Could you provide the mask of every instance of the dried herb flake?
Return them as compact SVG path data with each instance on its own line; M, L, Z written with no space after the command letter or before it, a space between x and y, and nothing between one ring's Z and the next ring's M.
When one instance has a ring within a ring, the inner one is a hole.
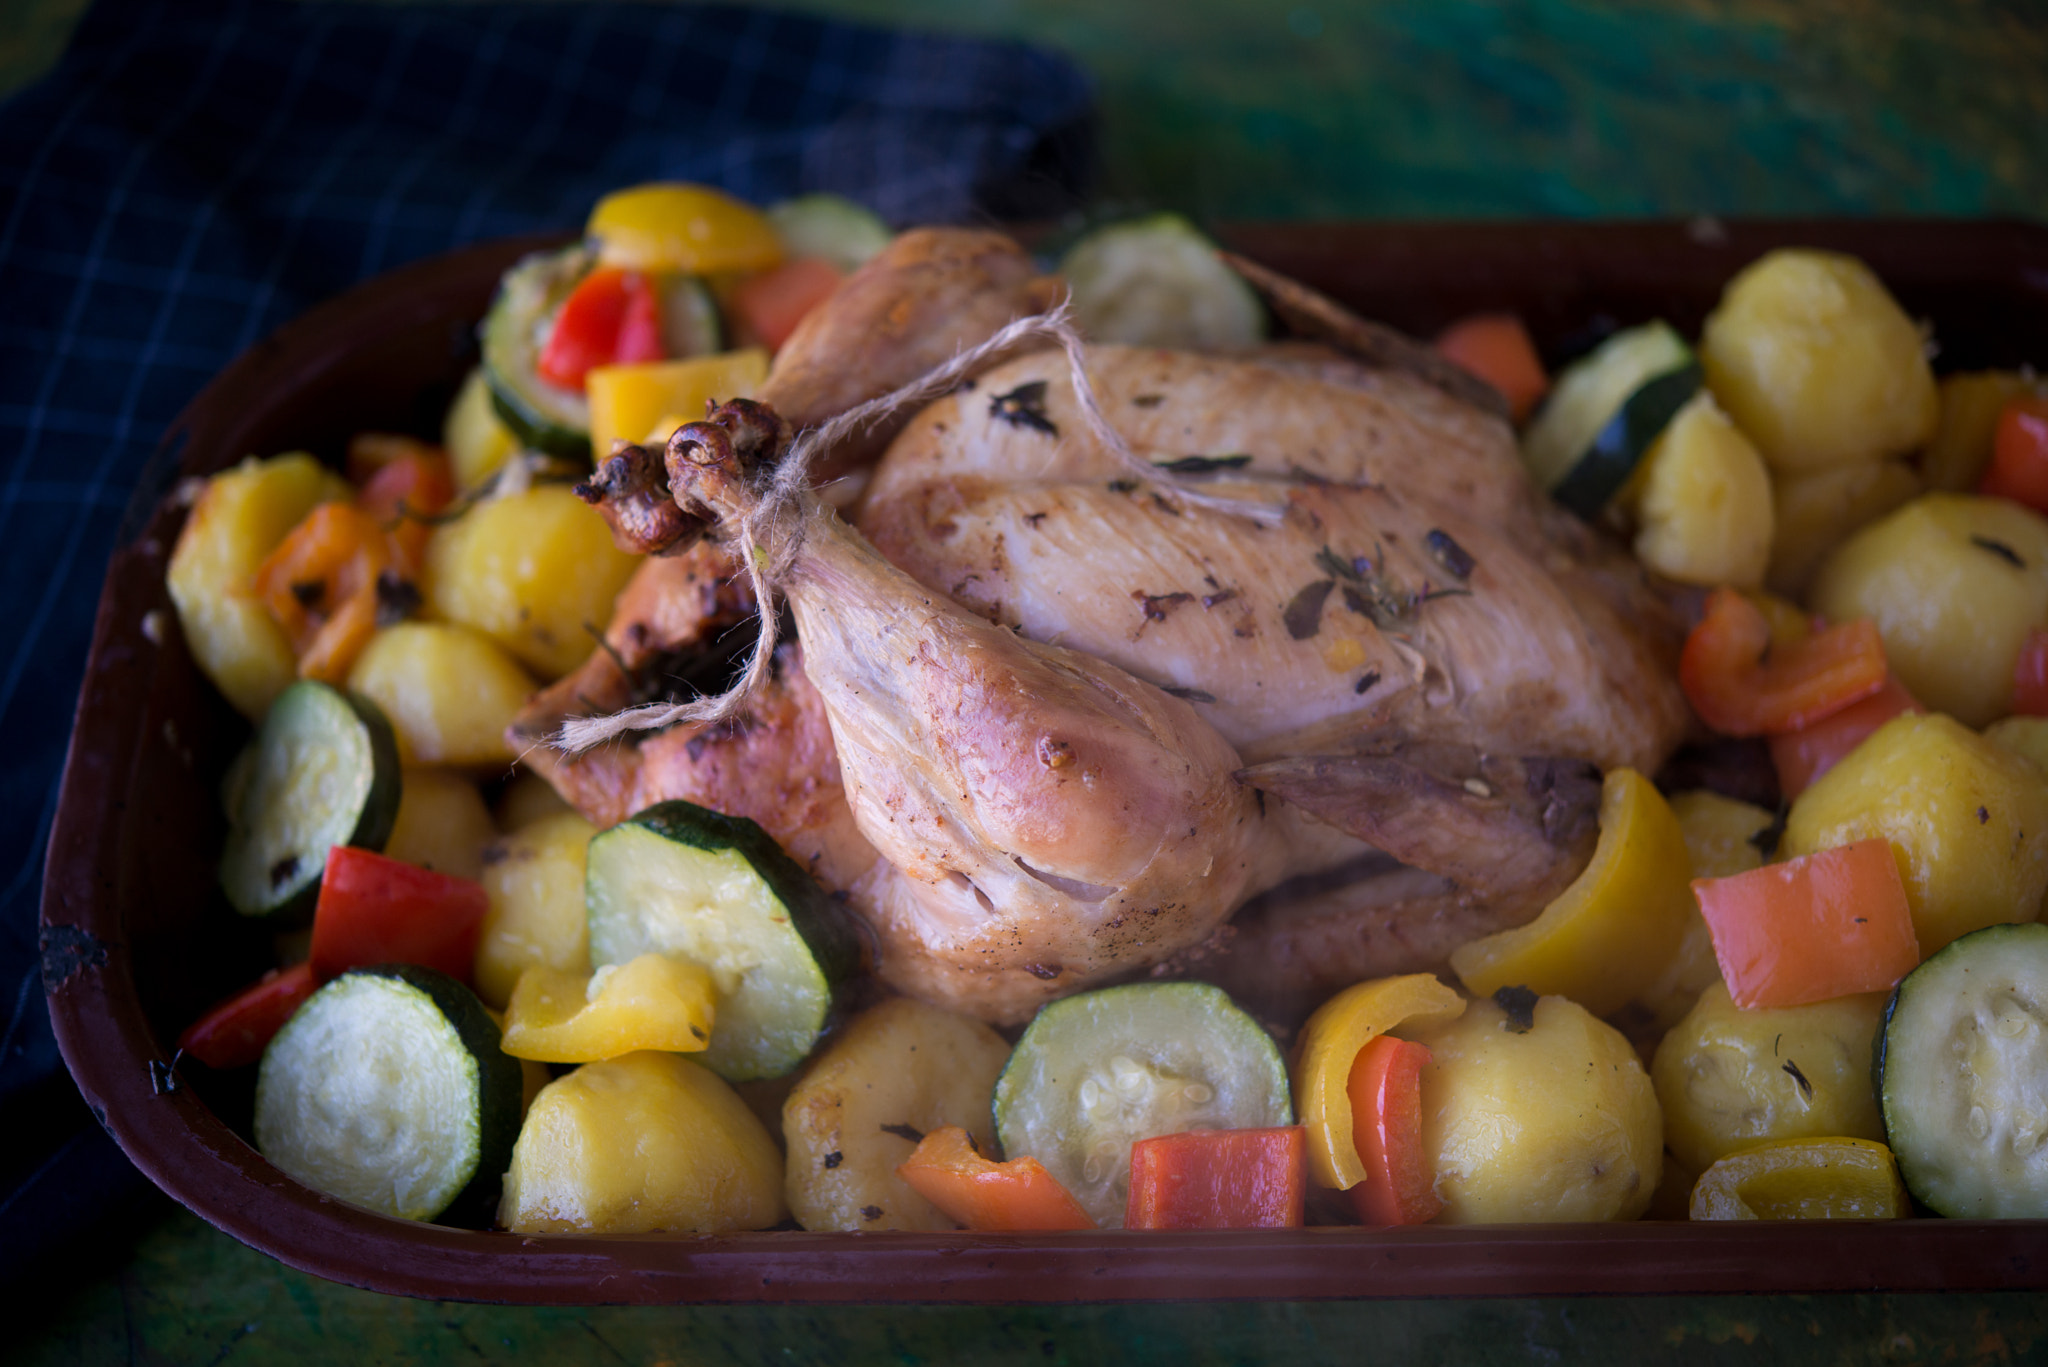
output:
M1190 455L1167 461L1153 461L1154 466L1170 474L1186 476L1194 476L1212 474L1219 471L1243 468L1251 462L1252 456L1246 452L1221 456Z
M1498 989L1493 995L1493 1000L1506 1014L1506 1024L1511 1031L1518 1034L1525 1033L1534 1028L1534 1010L1539 998L1537 993L1524 985L1510 985Z
M990 417L1010 424L1057 438L1058 429L1045 413L1047 382L1042 379L1025 383L1007 393L991 397Z
M1468 579L1476 563L1470 553L1447 533L1440 529L1431 529L1425 539L1425 546L1433 558L1447 571L1460 580Z
M1972 544L2004 560L2017 569L2026 570L2026 562L2013 548L2001 541L1981 535L1972 535L1970 539Z
M914 1144L921 1143L924 1137L923 1133L907 1123L885 1124L879 1126L880 1132L902 1138Z
M1318 634L1324 604L1335 585L1332 580L1325 579L1312 582L1297 593L1283 611L1283 622L1291 638L1297 640L1309 639Z

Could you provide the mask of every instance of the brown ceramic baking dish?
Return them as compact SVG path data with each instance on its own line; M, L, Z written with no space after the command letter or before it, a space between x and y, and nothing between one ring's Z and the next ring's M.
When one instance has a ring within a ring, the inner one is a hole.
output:
M218 776L247 729L194 670L163 589L166 559L185 513L171 486L249 455L302 447L337 457L350 432L370 428L430 431L472 354L471 333L500 271L533 242L497 242L397 271L318 309L245 354L207 388L168 433L159 490L142 493L146 517L114 555L104 587L48 860L41 916L50 1007L65 1057L87 1102L146 1176L223 1231L302 1270L387 1293L517 1303L966 1301L1009 1302L1687 1292L1992 1289L2048 1286L2048 1222L1660 1224L1165 1234L967 1235L755 1233L727 1236L525 1237L403 1223L334 1202L284 1177L246 1142L247 1080L191 1079L171 1066L171 1042L200 1009L257 975L267 949L225 909L215 887ZM1795 242L1855 252L1880 272L1910 311L1935 323L1942 369L2048 362L2048 227L2003 223L1698 222L1613 224L1248 225L1224 232L1233 246L1374 316L1422 334L1479 308L1518 310L1547 349L1562 353L1600 328L1660 315L1694 331L1731 273L1768 247Z

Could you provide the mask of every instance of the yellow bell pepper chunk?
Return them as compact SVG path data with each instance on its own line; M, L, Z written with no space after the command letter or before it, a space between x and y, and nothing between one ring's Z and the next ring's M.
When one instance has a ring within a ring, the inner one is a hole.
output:
M1772 1140L1729 1154L1708 1167L1693 1188L1689 1217L1694 1220L1791 1219L1902 1219L1910 1213L1910 1203L1891 1152L1884 1144L1848 1137Z
M674 415L687 415L681 422L702 421L709 401L753 396L767 377L769 356L762 348L747 348L724 353L669 361L600 366L588 372L586 381L593 455L600 462L610 455L615 438L639 443L651 436L659 423ZM672 426L659 437L663 443Z
M768 218L750 205L707 186L681 183L649 183L614 192L599 200L585 226L586 236L597 241L600 265L648 271L676 271L697 274L764 271L778 264L784 255L781 241Z
M1689 858L1681 827L1667 803L1648 780L1632 769L1616 768L1605 775L1599 816L1600 834L1593 858L1581 875L1531 923L1467 943L1451 954L1450 965L1473 994L1488 997L1503 986L1523 985L1542 995L1564 995L1598 1016L1610 1014L1646 992L1675 955L1694 904L1689 884Z
M680 957L650 953L586 976L536 965L523 971L508 1002L502 1048L513 1057L556 1063L580 1063L613 1059L640 1050L695 1052L707 1048L714 1017L714 990L710 973L700 963Z
M1309 1172L1320 1186L1344 1190L1365 1179L1366 1173L1355 1146L1348 1080L1357 1055L1372 1039L1405 1023L1421 1029L1447 1023L1463 1013L1466 1003L1457 993L1430 974L1422 973L1366 981L1352 986L1326 1002L1304 1025L1296 1051L1294 1089L1301 1123L1306 1127Z

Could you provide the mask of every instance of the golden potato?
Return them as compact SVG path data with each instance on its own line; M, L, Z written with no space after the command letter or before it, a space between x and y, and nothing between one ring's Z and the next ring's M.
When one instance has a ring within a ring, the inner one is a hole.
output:
M1456 1021L1412 1036L1432 1051L1421 1078L1424 1147L1433 1158L1444 1223L1506 1223L1634 1219L1644 1212L1658 1184L1662 1159L1662 1127L1656 1097L1637 1055L1621 1034L1564 997L1542 997L1535 1004L1533 1028L1518 1033L1494 1001L1477 1001Z
M996 1152L990 1108L994 1085L1011 1049L987 1024L906 998L895 998L864 1012L821 1052L784 1102L783 1131L787 1147L786 1198L794 1216L807 1230L950 1230L957 1226L897 1176L896 1166L908 1159L922 1135L951 1124L970 1130L984 1154Z
M2048 884L2048 783L2036 765L1940 714L1899 716L1880 728L1806 790L1792 803L1780 849L1787 858L1876 837L1889 838L1901 870L1922 957L1929 956L1959 936L1992 924L2035 920Z
M1813 576L1829 553L1856 531L1915 499L1922 491L1921 481L1912 466L1901 460L1849 465L1774 479L1775 532L1765 583L1775 593L1804 600Z
M724 1081L678 1054L641 1052L586 1065L544 1087L526 1114L505 1180L498 1222L518 1233L714 1232L768 1228L783 1219L781 1156L767 1130Z
M2048 620L2048 519L2005 499L1930 493L1858 533L1829 556L1813 582L1809 605L1834 622L1869 616L1877 623L1893 673L1924 705L1978 728L2010 711L2015 662L2028 631Z
M316 504L352 498L349 484L304 452L262 460L251 458L207 480L191 510L168 564L167 585L186 643L200 669L243 715L258 721L279 693L296 679L296 659L286 634L250 590L255 571L290 531Z
M406 622L378 631L351 667L347 686L377 703L391 721L404 762L497 766L514 758L504 732L535 687L530 677L491 640L465 628L441 623Z
M403 772L400 801L392 831L383 851L386 856L455 876L474 879L482 872L484 847L497 833L475 783L460 775L434 768L410 767Z
M531 966L585 974L591 972L584 887L588 845L597 828L573 811L541 818L487 847L481 877L489 902L477 945L473 977L479 997L499 1007L507 1003L522 971Z
M1873 1040L1887 995L1880 992L1789 1008L1747 1011L1735 1006L1724 983L1708 986L1690 1013L1667 1033L1656 1052L1651 1071L1664 1119L1664 1141L1679 1166L1697 1174L1728 1153L1757 1140L1836 1136L1882 1140L1884 1131L1871 1078Z
M1754 838L1774 821L1773 812L1704 789L1673 794L1668 803L1681 828L1692 878L1719 878L1761 867L1763 857ZM1666 1029L1689 1011L1701 992L1721 979L1709 929L1695 902L1690 907L1683 939L1662 976L1636 1000L1649 1011L1655 1026Z
M1704 390L1685 405L1656 440L1629 484L1627 510L1637 525L1633 546L1637 557L1652 570L1679 582L1704 586L1727 585L1751 589L1761 585L1772 548L1773 497L1769 471L1749 440L1734 426Z
M2024 716L2005 717L1983 730L1985 738L2007 750L2030 760L2048 775L2048 717Z
M1811 250L1780 248L1738 273L1704 327L1699 355L1709 387L1733 419L1752 439L1775 471L1790 473L1906 455L1926 443L1939 417L1936 390L1919 331L1869 268L1851 257Z
M478 367L466 377L443 421L443 445L448 455L456 489L462 492L472 490L501 468L518 452L521 443L497 415L482 370Z
M522 767L500 795L494 814L499 829L510 834L542 818L573 810L548 781L535 772Z
M436 615L484 633L545 679L556 679L582 663L594 649L595 635L609 622L614 600L638 562L616 548L603 518L563 485L548 484L480 503L463 516L437 529L428 544L422 590L426 604Z

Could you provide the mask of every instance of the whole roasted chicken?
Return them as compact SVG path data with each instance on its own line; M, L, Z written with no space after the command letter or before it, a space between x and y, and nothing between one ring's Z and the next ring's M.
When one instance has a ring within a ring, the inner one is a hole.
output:
M734 402L678 432L663 454L625 447L585 486L624 544L654 552L621 600L603 651L532 704L516 728L529 747L564 721L715 684L758 604L729 557L740 526L755 538L796 629L740 712L719 724L676 726L576 755L531 751L565 796L601 823L672 796L753 817L873 927L879 975L900 990L999 1022L1021 1021L1046 999L1141 971L1208 977L1274 1012L1296 1012L1358 977L1437 965L1461 941L1532 917L1590 857L1601 768L1658 766L1688 724L1672 672L1678 631L1630 561L1532 489L1499 414L1414 346L1255 270L1281 315L1312 338L1231 356L1109 346L1014 346L923 408L825 456L827 469L856 476L814 492L774 479L796 429L908 383L1057 297L1020 249L997 234L930 229L904 235L804 323L756 403Z

